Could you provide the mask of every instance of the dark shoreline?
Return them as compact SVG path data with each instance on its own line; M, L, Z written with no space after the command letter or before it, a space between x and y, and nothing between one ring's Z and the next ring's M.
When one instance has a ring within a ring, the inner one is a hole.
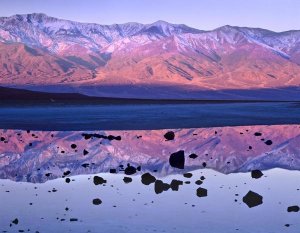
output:
M125 98L97 97L89 96L77 93L50 93L46 92L32 91L21 89L12 88L0 87L0 106L4 106L35 105L39 106L42 105L49 105L53 106L58 105L129 105L158 104L223 104L230 103L228 104L237 103L300 103L300 101L291 101L253 100L210 100L182 99L147 99Z

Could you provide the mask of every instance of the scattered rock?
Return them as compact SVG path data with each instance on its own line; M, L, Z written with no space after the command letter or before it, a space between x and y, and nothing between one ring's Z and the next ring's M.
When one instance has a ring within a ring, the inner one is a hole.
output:
M101 177L97 176L94 176L93 181L95 185L101 185L107 183L107 181Z
M45 176L48 177L53 173L46 173Z
M121 136L117 136L109 135L107 136L94 133L95 134L89 134L83 133L82 135L86 141L87 140L93 138L106 139L110 141L115 140L119 141L121 140Z
M175 136L175 133L172 131L168 131L170 132L167 132L164 136L167 141L172 140L174 140Z
M62 174L65 176L67 176L71 174L71 171L66 171Z
M173 192L174 191L178 191L179 190L179 186L182 185L183 185L183 181L178 180L174 179L173 179L170 184L170 186Z
M102 201L98 198L94 199L93 199L92 203L95 205L99 205L102 204Z
M191 173L185 173L182 175L186 178L190 178L194 175Z
M90 153L85 149L84 148L83 155L85 156Z
M264 174L259 170L252 170L251 173L251 177L255 179L257 179L261 178Z
M255 207L262 204L263 202L263 197L260 195L252 191L249 191L243 198L243 202L250 208Z
M15 218L12 222L13 224L17 225L19 222L18 218Z
M298 206L291 206L287 208L287 211L290 212L299 212L300 211L300 207Z
M150 185L150 184L155 182L156 180L156 178L149 173L146 173L142 175L141 178L141 182L145 185Z
M264 144L268 145L272 145L273 144L272 140L268 140L264 142L266 143Z
M206 197L207 195L207 189L203 188L198 188L196 191L197 196L200 197Z
M70 178L66 178L65 181L66 183L70 183L71 181L71 179Z
M137 169L129 164L128 164L124 172L125 172L126 175L132 175L136 173Z
M123 179L124 183L128 184L128 183L132 182L132 178L128 177L124 177Z
M184 169L185 161L184 151L182 150L179 151L172 154L171 155L169 159L169 162L171 166L179 169Z
M199 156L197 155L193 153L194 154L190 154L189 157L189 158L194 159L195 159Z
M155 183L154 187L156 195L157 194L159 194L163 192L163 191L167 191L170 187L170 185L166 183L164 183L164 182L160 180L156 180Z
M197 185L200 185L204 183L202 182L204 181L198 180L194 183Z

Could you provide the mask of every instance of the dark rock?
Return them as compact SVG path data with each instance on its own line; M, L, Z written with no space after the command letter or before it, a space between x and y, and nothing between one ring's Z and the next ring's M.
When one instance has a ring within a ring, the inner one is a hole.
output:
M101 185L107 183L107 181L101 177L97 176L94 176L93 181L95 185Z
M141 182L145 185L150 185L150 184L155 182L156 180L156 178L149 173L146 173L142 175L141 178Z
M207 189L202 188L198 188L196 191L197 196L200 197L205 197L209 194L207 194Z
M156 195L157 194L159 194L163 192L163 191L167 191L170 187L170 185L166 183L164 183L164 182L160 180L156 180L155 183L154 187Z
M194 175L191 173L186 173L182 175L186 178L190 178Z
M128 184L128 183L132 182L132 178L128 177L124 177L123 179L124 183Z
M195 159L199 156L197 155L193 153L194 154L190 154L189 157L189 158L194 159Z
M92 134L83 133L82 135L86 141L87 140L93 138L106 139L110 141L115 140L119 141L121 140L121 136L117 136L109 135L108 136L97 134L96 133Z
M132 175L136 173L137 169L129 164L128 164L124 172L125 172L126 175Z
M255 207L262 204L263 202L263 197L260 195L252 191L249 191L243 198L243 202L250 208Z
M46 173L45 176L48 177L53 173Z
M84 148L83 155L85 156L90 153L85 149Z
M287 211L290 212L299 212L300 210L299 206L291 206L287 208Z
M172 154L171 155L169 159L169 162L171 166L179 169L184 169L185 161L184 151L182 150L179 151Z
M65 176L67 176L71 174L71 171L66 171L62 174Z
M202 182L204 181L198 180L194 183L197 185L200 185L204 183Z
M167 141L172 140L174 140L175 136L175 133L172 131L168 131L170 132L167 132L164 136Z
M257 179L261 178L264 174L259 170L252 170L251 173L251 177L255 179Z
M93 199L92 203L95 205L99 205L102 204L102 201L98 198L94 199Z
M19 222L18 218L15 218L12 222L13 224L17 225Z
M91 165L87 163L85 163L81 165L82 167L87 168Z
M264 142L266 143L264 144L268 145L272 145L274 143L270 140L268 140Z
M174 179L173 179L170 184L170 186L173 192L174 191L178 191L179 190L179 186L182 185L183 185L183 181L178 180Z
M257 136L262 136L262 133L258 132L255 132L254 135Z

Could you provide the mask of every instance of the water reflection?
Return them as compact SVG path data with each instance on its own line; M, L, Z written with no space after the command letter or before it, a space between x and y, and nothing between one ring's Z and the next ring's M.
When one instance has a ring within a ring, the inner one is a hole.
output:
M82 174L93 174L101 172L107 172L131 175L152 172L158 177L162 177L171 174L183 173L201 168L210 168L223 173L244 172L256 169L265 170L273 168L300 169L299 159L300 155L300 130L299 125L283 125L279 126L251 126L168 130L130 131L103 131L81 132L55 132L4 130L0 130L0 178L19 181L42 182L56 178Z

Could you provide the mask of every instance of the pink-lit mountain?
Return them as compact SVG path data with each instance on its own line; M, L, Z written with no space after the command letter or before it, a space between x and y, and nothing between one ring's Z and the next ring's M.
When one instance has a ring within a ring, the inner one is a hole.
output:
M125 24L104 25L81 23L58 19L42 14L29 14L0 18L0 85L9 85L20 86L31 89L51 90L74 91L92 95L121 96L130 96L130 86L136 96L148 95L154 97L160 96L152 93L147 94L147 88L158 87L171 87L176 90L169 93L176 93L177 89L182 90L183 96L199 91L266 89L277 90L295 88L297 93L300 83L300 31L275 32L263 29L227 26L221 27L211 31L203 31L189 27L183 24L177 25L161 21L150 24L129 23ZM125 87L122 89L100 89L106 87ZM142 91L136 91L136 87L143 87Z

